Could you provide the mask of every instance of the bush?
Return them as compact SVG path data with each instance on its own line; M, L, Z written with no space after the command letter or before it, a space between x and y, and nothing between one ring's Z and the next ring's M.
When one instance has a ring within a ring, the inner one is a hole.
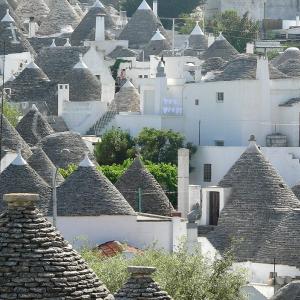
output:
M192 255L187 252L185 246L180 246L177 252L170 254L162 250L149 249L131 259L126 259L121 255L110 258L101 257L99 253L86 249L82 251L82 255L89 265L106 285L113 294L124 285L128 277L127 266L131 265L156 267L157 271L154 275L154 279L159 283L163 290L167 291L174 299L179 300L239 300L243 299L239 289L245 282L244 270L232 270L233 257L229 251L223 258L217 259L212 263L201 255L200 251L197 251Z
M7 118L11 125L15 127L18 123L21 116L21 114L19 110L14 106L8 102L6 101L4 101L3 110L4 116ZM0 108L1 110L1 105Z

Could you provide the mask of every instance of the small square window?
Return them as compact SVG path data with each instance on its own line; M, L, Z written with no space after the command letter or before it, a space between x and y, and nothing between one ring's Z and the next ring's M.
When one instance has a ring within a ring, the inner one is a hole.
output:
M148 75L144 75L144 78L148 78Z
M62 89L63 89L63 85L60 85L59 88Z
M224 140L215 140L215 146L224 146Z
M143 78L143 75L139 75L138 78Z
M199 99L195 99L195 105L197 105L198 107L199 103Z
M224 93L222 92L218 92L217 95L217 102L221 102L220 103L224 102Z
M204 182L211 182L212 174L212 165L210 164L204 164Z
M65 89L68 89L69 86L67 85L65 85Z

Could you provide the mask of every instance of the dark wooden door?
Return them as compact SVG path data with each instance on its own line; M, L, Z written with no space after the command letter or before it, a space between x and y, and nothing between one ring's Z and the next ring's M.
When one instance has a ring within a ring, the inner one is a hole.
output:
M218 223L220 206L220 196L219 192L210 192L209 195L209 225L215 225L215 227Z

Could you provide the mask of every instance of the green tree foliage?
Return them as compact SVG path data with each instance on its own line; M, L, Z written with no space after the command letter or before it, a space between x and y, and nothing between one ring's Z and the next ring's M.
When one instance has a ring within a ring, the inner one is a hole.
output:
M101 142L97 143L95 147L95 155L98 162L101 165L121 164L125 159L134 157L134 142L129 133L117 128L113 128L105 133L102 137Z
M184 136L180 133L169 130L159 130L152 128L144 128L139 134L135 141L141 148L141 154L144 159L157 163L164 162L173 164L177 165L178 153L178 149L185 147L189 148L192 156L196 152L196 148L190 143L186 144L184 142Z
M7 118L11 125L15 127L17 124L21 115L21 114L17 108L8 102L6 101L4 101L3 110L4 116ZM1 110L1 105L0 108Z
M194 0L190 0L186 1L180 0L162 0L164 1L159 1L158 9L158 13L161 18L169 18L178 17L180 14L185 13L190 13L194 10L196 6L200 5L204 1ZM139 6L141 4L142 0L123 0L121 4L122 9L127 11L128 16L132 16L132 15L136 10ZM152 7L152 0L147 0L148 4Z
M177 166L175 165L164 163L155 164L149 161L145 161L145 166L148 170L155 178L166 192L167 195L174 206L176 206L177 198ZM103 173L113 184L124 174L133 161L133 159L126 159L122 164L118 164L106 165L98 166L97 169ZM63 169L59 169L60 174L65 178L71 175L78 167L74 164L70 164L67 168Z
M239 300L244 299L239 290L245 282L244 270L241 269L233 271L232 269L233 257L230 252L212 262L202 256L199 250L192 255L188 253L185 246L180 246L176 252L170 254L162 250L157 250L149 249L131 259L127 259L121 255L110 258L105 258L101 256L97 252L86 249L81 253L90 266L98 275L112 293L121 288L128 278L127 267L131 265L156 267L157 271L154 275L154 279L159 283L163 290L166 290L174 299L181 300Z
M101 142L97 143L95 149L95 155L97 160L100 165L122 164L124 160L135 157L137 145L140 149L141 155L145 161L150 161L154 163L169 163L177 165L177 152L179 148L185 147L189 149L192 156L196 151L196 147L189 143L185 144L185 139L183 135L177 132L170 130L160 130L152 128L144 128L136 138L132 138L128 133L119 129L114 128L107 131L103 136Z
M249 14L247 13L240 17L236 11L224 11L226 12L216 14L216 16L210 20L207 25L206 31L212 32L216 35L221 31L228 41L240 52L245 51L247 43L256 39L259 32L259 23L249 18Z

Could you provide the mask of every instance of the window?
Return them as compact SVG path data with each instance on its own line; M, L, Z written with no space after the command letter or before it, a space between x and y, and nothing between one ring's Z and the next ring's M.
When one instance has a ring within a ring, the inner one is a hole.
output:
M148 78L148 75L144 75L144 78Z
M224 146L224 140L215 140L215 146Z
M96 77L99 81L101 77L100 76L100 75L96 75Z
M218 92L217 95L217 102L221 103L224 102L224 93L222 92Z
M62 89L63 89L63 85L59 85L59 88Z
M138 78L143 78L143 75L138 75Z
M211 182L212 172L212 165L210 164L204 164L204 182Z
M195 99L195 105L197 105L198 107L199 103L199 99Z

